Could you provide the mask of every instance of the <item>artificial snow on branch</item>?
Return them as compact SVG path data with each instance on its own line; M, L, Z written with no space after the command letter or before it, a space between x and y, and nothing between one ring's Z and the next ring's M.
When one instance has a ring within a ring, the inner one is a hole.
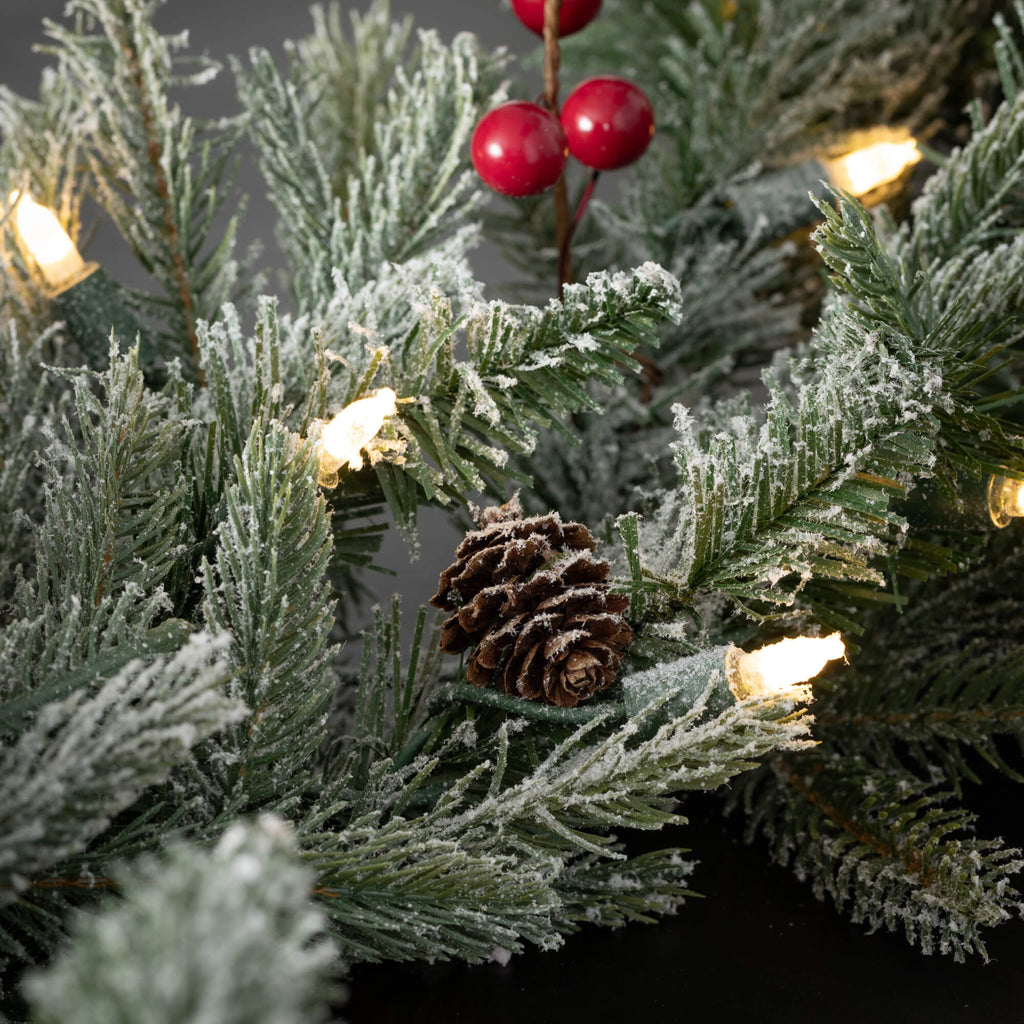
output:
M48 973L31 977L26 987L38 1022L80 1021L84 1024L136 1024L143 1005L145 1019L160 1024L203 1019L225 1024L308 1024L328 1018L327 1000L337 992L328 977L336 957L335 945L326 934L324 914L308 901L311 873L297 858L293 836L283 822L266 814L254 822L232 825L209 851L175 843L161 859L151 857L118 874L124 898L100 915L81 916L76 922L77 943ZM167 950L176 947L180 958L169 972Z
M192 121L171 98L180 84L196 95L217 69L154 28L157 0L72 0L72 22L47 26L56 63L36 102L0 92L0 621L0 999L17 991L26 965L54 962L26 986L36 1020L177 1020L186 1005L216 1021L315 1020L327 971L381 959L504 959L531 944L551 950L588 921L612 926L673 914L701 883L675 841L637 857L626 833L687 827L681 794L730 788L775 855L857 921L902 931L925 951L986 956L984 930L1020 912L1018 850L975 835L967 782L988 769L1018 780L1024 771L1002 739L1022 737L1019 514L1024 465L1019 344L1023 278L1024 68L1015 25L998 19L992 61L1005 96L988 117L976 106L961 142L920 189L907 166L885 189L919 192L903 221L835 187L784 195L779 183L832 163L834 142L913 129L950 148L942 76L963 63L981 1L592 4L561 64L631 72L653 101L605 153L588 150L583 110L562 127L556 107L558 3L545 2L547 87L558 174L579 160L592 170L647 151L616 206L582 203L575 259L592 270L575 285L551 278L540 302L492 297L473 275L468 250L486 227L545 275L566 239L528 199L513 218L487 220L469 156L474 129L505 96L506 56L392 22L384 0L343 29L339 7L316 8L308 38L233 64L243 114L217 122ZM365 577L391 524L414 542L421 508L479 519L435 587L443 623L421 608L407 637L398 608L412 588L364 616ZM153 288L127 300L139 333L96 305L84 323L55 301L53 278L89 259L80 205L90 197L124 236ZM236 263L231 166L251 143L278 216L289 295L255 297L258 280ZM33 257L18 210L66 233L70 263ZM621 85L600 103L610 118L641 92ZM795 209L817 224L774 238Z
M198 374L197 321L215 319L222 303L238 294L240 269L233 255L238 213L223 228L216 218L229 206L230 161L245 124L241 118L204 124L185 116L169 96L171 88L204 86L219 72L219 65L205 58L175 56L187 47L188 35L164 36L156 31L152 19L161 0L74 0L69 10L100 30L94 35L46 22L60 66L62 86L77 105L76 121L84 127L79 135L97 197L109 216L161 290L160 298L143 297L145 309L152 314L165 358L182 355Z

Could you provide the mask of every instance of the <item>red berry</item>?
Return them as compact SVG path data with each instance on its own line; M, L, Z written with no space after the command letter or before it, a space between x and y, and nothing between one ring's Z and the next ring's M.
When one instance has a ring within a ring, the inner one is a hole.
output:
M584 165L597 170L610 170L630 164L640 157L648 146L655 130L653 109L644 92L627 80L613 76L600 76L584 81L565 100L561 115L570 153Z
M601 0L563 0L559 14L559 37L567 36L580 30L596 17L601 7ZM539 35L543 35L544 12L545 0L511 0L514 12L524 26Z
M538 194L553 185L562 174L568 155L565 134L558 120L551 112L535 103L523 101L510 101L493 109L480 120L474 132L471 143L471 156L474 166L481 177L491 188L506 195L520 197Z

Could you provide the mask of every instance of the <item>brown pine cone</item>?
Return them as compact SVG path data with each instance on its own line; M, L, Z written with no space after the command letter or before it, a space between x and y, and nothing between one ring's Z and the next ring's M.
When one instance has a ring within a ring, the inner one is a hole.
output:
M524 518L516 498L502 506L484 510L476 517L480 528L469 533L456 549L456 561L441 574L438 591L430 603L452 613L442 626L441 650L455 654L475 646L467 665L467 679L476 686L501 686L506 693L570 708L611 685L632 632L621 616L629 604L626 596L609 594L608 563L593 558L595 540L584 524L562 522L557 513Z

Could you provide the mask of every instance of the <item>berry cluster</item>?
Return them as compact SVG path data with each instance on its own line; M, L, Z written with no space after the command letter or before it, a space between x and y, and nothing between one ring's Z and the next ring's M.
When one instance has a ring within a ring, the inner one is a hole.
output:
M654 133L653 109L646 95L633 83L617 76L598 76L578 84L563 104L560 116L538 103L512 100L493 109L477 124L471 143L471 160L482 179L494 190L516 198L537 194L552 186L563 173L569 154L594 171L612 170L632 163L644 153ZM562 0L559 17L559 37L578 32L597 16L602 0ZM544 0L512 0L513 10L525 27L538 34L543 34Z

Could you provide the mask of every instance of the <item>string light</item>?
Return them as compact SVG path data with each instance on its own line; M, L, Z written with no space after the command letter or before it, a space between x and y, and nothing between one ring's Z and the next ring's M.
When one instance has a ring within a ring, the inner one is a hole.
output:
M1014 517L1024 517L1024 482L1003 476L992 476L989 482L988 491L988 510L992 523L999 528L1007 527Z
M836 187L859 197L868 194L875 189L898 179L906 168L923 159L914 138L893 134L891 130L877 129L875 135L875 140L840 157L821 161L830 182Z
M353 402L321 427L317 435L318 449L319 482L325 486L336 486L340 469L347 468L358 472L363 466L363 454L366 450L372 464L377 461L385 449L399 449L405 446L399 441L376 443L387 419L396 414L398 398L394 389L385 386L370 396Z
M60 293L97 268L96 264L87 264L62 226L53 211L35 202L28 194L15 191L10 194L8 200L14 210L14 226L20 242L38 267L48 287L54 295Z
M139 326L127 305L123 291L96 262L86 262L52 210L35 202L28 193L15 191L7 199L13 210L12 224L17 241L36 267L45 286L54 318L64 322L68 334L77 344L92 366L102 368L107 365L111 333L122 342L132 343L139 339L141 363L148 383L158 387L161 376L145 339L139 337Z
M915 139L904 130L887 127L877 127L847 136L842 150L834 149L818 157L760 174L750 179L728 185L723 194L725 205L731 209L746 238L764 243L785 237L793 232L803 232L822 217L808 196L823 196L823 181L856 196L874 201L885 197L883 186L897 181L908 167L923 159Z
M793 698L804 701L809 694L800 685L818 674L828 662L845 657L845 646L840 635L836 633L822 638L804 637L790 638L748 653L732 645L712 647L674 662L631 674L622 680L623 709L631 717L637 717L655 702L661 702L659 712L648 721L648 728L654 729L670 718L689 714L699 700L703 700L705 713L715 717L745 699ZM713 686L708 690L708 680L714 680Z
M828 662L845 657L845 646L838 632L822 638L805 637L787 638L749 653L731 646L726 656L726 672L729 688L738 700L756 697L769 697L779 695L816 676Z

